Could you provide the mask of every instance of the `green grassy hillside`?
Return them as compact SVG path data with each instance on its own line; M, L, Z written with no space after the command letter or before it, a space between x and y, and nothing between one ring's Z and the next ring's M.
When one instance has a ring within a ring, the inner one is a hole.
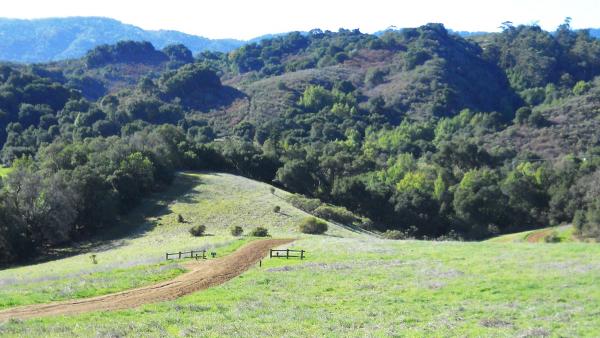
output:
M0 177L4 177L5 176L12 171L12 168L0 167Z
M258 225L266 226L274 237L299 237L290 247L308 250L308 259L304 261L264 259L262 267L256 267L225 284L172 301L149 305L130 310L20 321L16 320L0 325L0 336L78 336L395 336L593 336L599 334L600 319L597 315L597 305L600 299L597 283L600 277L600 246L585 243L537 244L526 243L390 241L359 234L331 225L326 236L299 235L295 225L306 214L293 208L282 199L287 193L279 190L271 195L268 185L232 175L207 173L180 175L167 193L143 203L123 225L133 228L145 217L134 234L123 239L104 241L102 246L90 248L98 256L98 265L92 264L87 253L45 263L0 271L0 299L14 299L15 304L45 302L52 299L78 297L77 292L92 294L142 285L180 273L182 269L175 263L163 263L163 252L214 245L222 255L250 239L239 240L229 235L226 229L231 225L242 225L246 231ZM209 236L198 238L190 237L186 230L194 224L206 224ZM189 223L177 223L177 214L181 214ZM281 213L272 212L275 205L281 206Z
M301 235L294 229L298 223L307 214L292 207L283 199L288 193L279 190L272 194L269 190L270 185L227 174L190 174L181 174L168 191L148 199L121 222L119 233L105 234L110 238L118 238L94 243L80 243L74 248L64 249L63 254L71 254L75 251L82 252L68 258L0 271L0 309L13 306L98 295L119 291L171 278L185 271L176 261L165 262L164 253L206 248L215 249L220 255L232 251L246 242L248 238L239 239L230 235L229 228L237 225L243 227L245 233L258 226L266 227L274 237L293 237ZM194 237L189 234L188 229L199 224L207 226L206 236ZM351 237L356 235L347 230L331 225L329 235ZM279 213L272 212L276 204L282 208ZM177 219L179 214L184 217L185 223L179 223ZM92 263L91 254L96 254L97 265Z
M577 242L581 240L575 236L573 226L569 225L563 225L565 226L560 226L545 228L510 234L500 236L487 240L488 242L503 243L519 242L538 243L546 242L551 243Z

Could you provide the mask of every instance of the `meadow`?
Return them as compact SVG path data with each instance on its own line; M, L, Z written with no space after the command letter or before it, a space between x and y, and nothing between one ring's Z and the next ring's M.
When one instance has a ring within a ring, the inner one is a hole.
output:
M0 308L108 293L171 278L183 272L179 261L164 262L164 252L205 247L224 255L253 239L248 237L236 238L227 232L231 225L241 225L246 232L256 226L266 226L274 237L298 238L286 247L308 250L307 260L266 259L258 266L222 285L168 302L145 305L135 309L25 320L13 320L0 325L0 335L10 337L123 336L444 336L596 336L600 334L600 313L597 306L600 302L600 247L594 244L571 242L554 244L505 241L473 242L392 241L350 231L331 224L327 235L301 235L295 227L306 214L285 203L286 192L279 190L272 194L268 185L232 175L209 173L180 175L168 192L147 200L122 222L134 235L94 243L82 244L81 253L67 258L0 271ZM206 224L208 236L192 238L187 231L194 224ZM98 264L91 264L89 254L97 254ZM187 223L177 222L177 214L182 214ZM275 205L282 207L279 213L272 212Z
M8 167L0 167L0 178L5 176L12 171L12 168Z
M582 242L580 241L589 242L594 242L594 240L589 238L583 239L579 238L576 234L573 225L562 225L558 226L545 228L498 236L487 240L488 242L505 243L513 242L518 243L526 242L533 243L559 243Z

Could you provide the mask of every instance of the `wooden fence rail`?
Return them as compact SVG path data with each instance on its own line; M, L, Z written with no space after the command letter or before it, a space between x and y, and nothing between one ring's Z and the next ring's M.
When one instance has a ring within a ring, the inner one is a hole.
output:
M174 259L176 258L169 258L172 257L177 257L177 259L188 258L202 259L206 259L206 250L192 250L190 251L184 252L166 253L165 256L166 260Z
M302 261L305 257L305 250L300 250L280 249L270 249L270 258L277 257L289 259L290 258L300 258Z

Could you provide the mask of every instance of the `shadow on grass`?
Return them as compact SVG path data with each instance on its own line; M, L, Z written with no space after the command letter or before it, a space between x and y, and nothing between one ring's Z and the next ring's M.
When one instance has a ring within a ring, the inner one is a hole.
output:
M377 238L383 238L381 235L374 232L363 229L357 226L344 224L335 221L329 220L327 221L331 223L347 230L354 233L359 234L368 235Z
M1 269L10 268L61 259L91 251L100 252L111 250L126 245L130 240L141 237L156 227L162 217L170 214L169 207L173 202L186 203L192 203L195 195L199 194L192 189L202 183L201 179L197 176L184 173L179 173L172 184L162 191L153 193L142 201L127 214L122 216L113 227L102 229L86 241L80 242L72 242L63 247L50 248L36 258L18 263L10 266L0 267Z
M344 238L343 236L339 235L329 234L325 233L320 235L323 236L335 238Z

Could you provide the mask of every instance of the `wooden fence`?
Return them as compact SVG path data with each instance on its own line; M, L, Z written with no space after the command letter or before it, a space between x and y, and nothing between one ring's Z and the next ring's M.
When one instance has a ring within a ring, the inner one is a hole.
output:
M300 250L280 249L270 249L270 258L276 257L289 259L290 258L300 258L302 261L305 257L305 250Z
M166 260L174 259L176 258L169 258L172 257L177 257L177 259L188 258L202 259L206 259L206 250L192 250L190 251L185 252L167 253L165 254Z

